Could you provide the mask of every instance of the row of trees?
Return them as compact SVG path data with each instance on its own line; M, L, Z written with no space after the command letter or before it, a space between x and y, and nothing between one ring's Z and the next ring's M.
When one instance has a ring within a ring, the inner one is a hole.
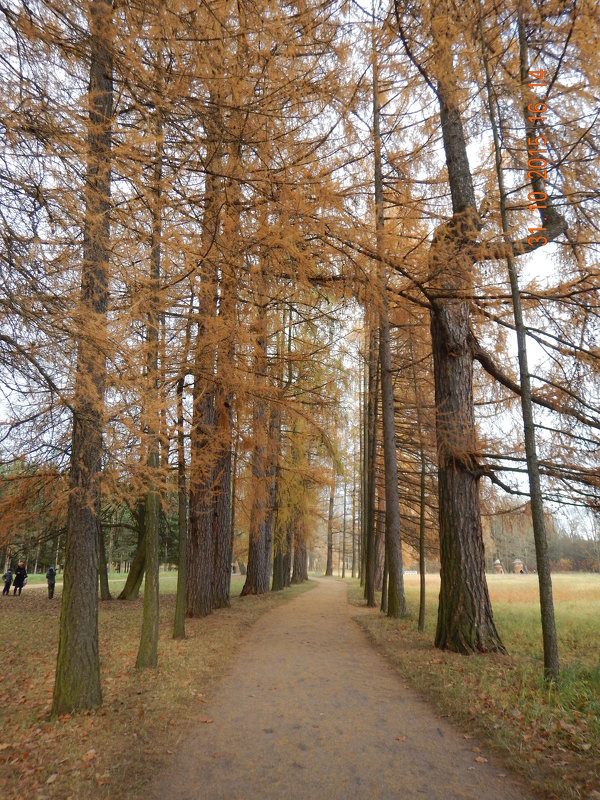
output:
M461 5L420 2L374 9L372 15L341 4L212 1L199 8L157 0L115 7L106 0L91 0L82 10L60 2L15 3L3 9L1 209L2 309L1 356L5 410L4 461L29 465L21 476L9 469L4 517L16 528L44 500L48 514L66 529L65 582L53 713L101 703L97 624L97 585L106 563L100 516L126 508L139 543L124 596L134 596L145 573L143 626L137 667L157 664L159 535L167 515L178 520L179 580L175 635L183 636L185 615L203 615L228 603L232 544L240 520L248 532L248 569L243 593L260 593L303 577L320 488L354 472L352 453L358 453L360 541L367 602L373 604L378 547L385 548L384 604L392 617L404 614L402 541L425 553L438 529L442 580L436 645L464 652L503 651L487 593L480 502L482 479L509 494L530 494L541 595L546 675L558 674L543 500L597 505L597 312L596 227L590 208L597 198L593 81L596 59L586 36L592 3L494 4L481 0ZM349 387L361 387L357 410ZM526 360L535 341L535 368Z

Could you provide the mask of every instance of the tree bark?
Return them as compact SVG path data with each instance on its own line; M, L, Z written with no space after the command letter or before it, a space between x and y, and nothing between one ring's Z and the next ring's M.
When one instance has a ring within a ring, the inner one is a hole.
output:
M215 242L219 239L222 192L220 170L222 163L222 133L218 115L222 112L218 90L213 85L210 95L210 110L206 117L206 138L207 158L212 170L205 175L204 207L202 233L203 269L198 297L198 328L194 364L193 410L191 437L187 601L187 615L191 617L205 616L211 613L213 606L213 572L215 555L213 541L213 501L215 417L215 377L214 370L216 351L211 336L210 324L215 320L218 276Z
M90 65L88 140L85 194L85 213L79 330L78 335L76 368L66 551L57 663L52 708L52 716L97 707L102 703L98 641L98 513L100 506L100 483L106 366L106 339L108 287L112 95L112 4L106 0L91 0L89 7Z
M333 517L335 490L335 479L336 477L335 462L332 469L332 474L330 482L330 491L328 511L327 544L327 559L325 576L332 576L333 546Z
M451 60L451 46L444 31L435 41L441 128L453 208L453 220L437 229L430 251L431 278L434 292L431 314L431 327L435 385L441 575L440 595L435 643L437 647L468 653L505 650L494 624L485 575L485 562L481 523L473 397L473 354L470 345L470 307L468 297L472 288L472 259L467 249L479 232L480 225L452 71L447 67Z
M291 581L292 584L298 584L308 580L307 555L306 543L303 535L297 530L294 536L293 559L293 571Z
M270 576L267 572L266 556L267 538L267 441L268 437L266 403L263 397L258 395L254 398L253 417L253 431L254 445L252 455L252 501L250 517L248 563L246 577L241 595L262 594L269 590ZM262 268L257 276L257 314L255 330L255 372L259 381L258 389L264 391L266 384L267 350L266 309L267 301Z
M212 528L213 550L212 601L213 609L230 606L231 560L231 486L232 464L232 412L233 396L231 392L225 392L220 384L216 393L216 429L218 456L213 479L213 509Z
M293 517L290 517L287 528L286 535L286 547L283 559L283 573L284 587L289 587L291 583L292 563L293 537Z
M107 561L104 537L101 525L98 523L98 548L100 588L100 601L106 601L112 599L109 587Z
M145 499L138 501L136 508L136 518L138 533L138 543L136 552L127 577L125 585L118 597L121 600L134 600L138 597L145 570L146 551L145 536L145 518L146 514L145 509Z
M386 563L389 580L389 592L386 597L385 610L390 617L400 617L406 613L403 572L401 525L400 519L393 383L388 302L387 297L387 279L383 257L379 263L379 288L381 296L381 307L379 323L379 358L381 373L381 406L383 433L385 495L385 541ZM373 113L375 216L376 220L377 252L382 257L384 249L384 206L381 152L379 86L379 76L374 23L372 29L373 73Z
M163 167L163 133L162 114L160 107L155 109L153 124L155 143L153 182L151 190L151 212L152 218L148 315L146 335L147 341L147 406L146 435L148 443L148 457L147 461L149 486L146 496L146 517L145 521L146 539L145 580L142 629L136 663L136 669L155 668L158 662L159 592L159 558L161 515L161 505L159 489L161 402L159 362L160 278L162 237L161 186Z
M368 607L375 607L375 576L376 564L375 541L376 470L378 385L377 336L375 330L371 328L369 339L368 383L367 420L367 502L365 556L365 596Z
M188 617L200 617L209 615L212 610L212 573L213 559L212 536L212 504L210 500L210 491L212 484L212 467L209 453L213 414L213 392L204 386L199 367L195 374L193 396L193 415L191 437L191 458L189 504L188 567L186 596L187 600L186 613Z
M177 401L177 447L178 461L177 465L178 477L178 569L176 604L174 623L173 638L178 639L185 638L186 589L187 583L187 558L188 538L186 474L185 455L184 420L183 398L185 383L185 374L178 379L176 391Z
M551 575L536 443L530 376L528 366L526 330L524 323L516 261L509 255L507 259L507 267L510 281L517 343L521 390L520 394L524 429L524 439L531 500L531 509L539 584L544 660L544 674L546 679L558 680L559 674L558 647L553 603ZM502 166L500 137L497 123L487 56L484 51L483 58L486 76L486 84L495 151L496 173L499 188L502 231L507 240L510 236L510 231ZM529 82L527 44L523 19L519 14L520 66L522 88ZM527 138L536 136L534 126L529 123L525 100L523 113ZM545 226L553 220L547 218L547 209L541 212L541 224ZM480 18L481 44L484 48L483 30ZM542 190L544 185L533 185L534 190ZM551 203L546 203L552 213Z

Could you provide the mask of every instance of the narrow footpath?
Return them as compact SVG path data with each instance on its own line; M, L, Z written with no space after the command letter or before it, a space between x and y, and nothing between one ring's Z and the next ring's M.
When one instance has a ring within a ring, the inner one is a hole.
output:
M169 772L158 777L147 797L186 800L385 800L424 798L432 800L530 800L531 796L518 780L493 764L492 756L472 751L477 742L468 739L433 712L377 652L351 617L358 610L347 605L345 584L335 579L320 579L317 587L263 616L249 632L234 661L205 704L206 720L187 734Z

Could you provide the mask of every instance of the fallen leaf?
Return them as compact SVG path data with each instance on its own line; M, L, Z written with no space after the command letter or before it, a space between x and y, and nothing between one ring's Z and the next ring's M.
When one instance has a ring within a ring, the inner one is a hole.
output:
M91 749L81 756L81 760L85 763L88 763L95 759L97 755L95 750L96 749L92 748Z
M402 742L406 741L406 735L403 735L401 736L394 737L396 738L396 741Z
M475 759L476 763L481 763L479 764L487 763L488 759L482 756L477 756Z
M51 784L58 778L58 774L57 773L53 773L55 774L50 775L46 781L46 784Z
M213 720L209 718L205 717L201 717L198 721L203 724L206 724L213 723Z

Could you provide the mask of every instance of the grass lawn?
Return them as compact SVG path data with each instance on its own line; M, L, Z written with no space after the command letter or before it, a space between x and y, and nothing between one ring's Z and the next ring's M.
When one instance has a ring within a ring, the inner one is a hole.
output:
M191 721L203 717L203 694L222 673L247 628L264 612L311 587L310 583L273 594L255 597L238 598L244 578L232 575L232 608L220 610L205 618L186 620L186 640L176 642L171 638L175 603L176 573L161 573L159 668L138 672L134 669L142 618L142 598L132 602L114 601L100 604L99 627L104 705L96 712L51 721L49 717L54 679L60 609L61 580L57 581L55 599L48 600L43 576L32 576L20 597L0 597L0 724L0 795L5 798L30 798L34 800L126 800L142 797L148 762L156 769L169 760ZM111 576L111 589L116 597L125 577Z
M555 574L553 582L561 671L558 687L545 685L542 679L543 663L537 575L489 575L488 582L496 624L509 655L462 656L437 650L432 645L436 626L439 576L427 575L426 629L422 635L417 632L419 589L417 576L405 576L409 618L392 621L377 611L357 616L357 620L413 685L464 730L466 737L476 735L497 750L511 767L526 775L544 798L600 800L600 575ZM350 602L363 605L361 588L354 581L350 588Z

